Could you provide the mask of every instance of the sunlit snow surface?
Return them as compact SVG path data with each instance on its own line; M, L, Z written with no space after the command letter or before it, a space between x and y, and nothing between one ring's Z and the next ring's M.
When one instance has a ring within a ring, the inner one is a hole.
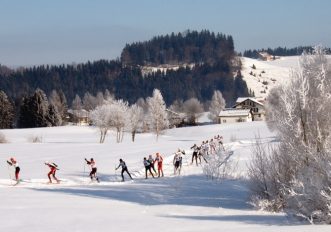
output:
M280 213L270 213L256 210L248 203L249 195L247 184L247 164L251 158L251 149L256 136L260 135L264 143L277 143L276 135L269 131L264 122L254 122L223 125L209 125L172 129L165 132L156 143L154 134L138 134L134 143L130 142L130 135L125 135L123 143L117 145L114 134L109 135L104 144L98 144L98 131L93 127L71 126L52 128L2 130L10 143L1 144L0 185L0 212L1 216L0 231L7 232L25 231L29 232L48 231L60 232L87 231L105 232L112 231L212 231L291 231L330 231L329 226L311 226ZM203 176L201 166L190 165L191 154L190 147L195 144L219 134L223 136L226 148L233 150L234 154L231 158L238 166L233 179L217 182L208 180ZM164 156L165 178L144 180L142 157L159 152ZM5 160L12 156L16 157L20 165L23 182L16 186L11 186L14 182L8 177L13 175L13 170L9 173ZM172 155L178 148L185 149L186 153L181 176L173 176ZM44 161L52 161L59 165L58 177L63 180L60 184L46 184L48 167L44 165ZM90 183L88 176L88 167L84 165L84 158L92 158L96 160L101 183ZM134 181L120 182L119 171L114 171L119 159L123 157L134 177ZM27 139L32 136L42 136L42 143L30 143Z

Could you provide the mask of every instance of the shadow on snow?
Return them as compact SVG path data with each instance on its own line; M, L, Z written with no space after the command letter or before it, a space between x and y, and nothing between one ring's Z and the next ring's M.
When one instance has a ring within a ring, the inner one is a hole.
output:
M247 201L248 191L246 182L242 180L235 180L237 181L228 180L221 182L215 182L208 180L203 176L199 175L188 176L166 177L158 179L148 179L134 178L134 182L108 182L111 184L103 185L63 187L34 189L37 191L68 194L79 196L116 200L141 204L144 205L186 205L190 206L217 207L232 209L249 209L251 208ZM114 180L114 175L103 176L102 180ZM127 176L124 177L128 180Z

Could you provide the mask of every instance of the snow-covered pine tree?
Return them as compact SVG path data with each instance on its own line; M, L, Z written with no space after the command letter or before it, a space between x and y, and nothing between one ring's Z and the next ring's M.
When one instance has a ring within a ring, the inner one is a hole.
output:
M219 119L219 116L218 118L220 111L222 111L224 109L226 104L221 92L219 90L215 90L213 94L209 108L209 112L210 112L208 116L213 122L217 123Z
M0 92L0 129L12 128L13 127L14 117L14 109L12 104L8 98L5 92L1 91Z
M48 100L45 94L41 89L37 89L34 94L30 97L27 97L23 99L20 109L19 126L19 127L24 128L44 127L51 126L51 124L48 120Z
M151 128L156 134L156 140L158 140L158 138L161 132L169 126L169 122L167 117L166 106L161 93L159 89L154 89L152 97L147 98L149 116L149 120Z
M62 122L61 116L57 110L57 109L51 102L48 107L48 111L47 120L50 122L51 126L59 126L63 123Z
M57 111L61 117L61 125L65 123L68 109L67 101L65 95L61 89L59 92L55 90L52 90L52 91L49 98L49 103L54 105Z

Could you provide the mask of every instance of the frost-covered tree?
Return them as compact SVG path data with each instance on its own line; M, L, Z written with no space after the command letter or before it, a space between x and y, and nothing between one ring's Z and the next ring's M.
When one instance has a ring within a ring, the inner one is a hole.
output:
M104 99L106 100L111 99L115 99L115 98L114 94L110 93L110 92L107 88L104 93Z
M224 109L226 104L221 92L217 90L215 90L213 94L209 108L209 112L210 112L208 116L213 122L217 123L219 119L219 116L218 118L220 111L222 111Z
M111 118L110 111L110 104L104 104L100 106L97 106L90 114L90 118L93 124L94 125L99 128L100 133L100 137L99 141L100 143L104 143L105 139L109 129L110 129L110 116Z
M183 100L176 100L170 105L169 109L172 111L177 113L184 112L183 105L184 104Z
M149 120L151 128L156 134L156 138L158 141L158 138L161 132L169 126L169 122L167 117L166 106L161 93L158 89L154 89L153 94L153 96L147 99L149 116Z
M104 143L108 130L113 128L116 132L116 140L118 143L122 141L124 132L124 129L128 122L128 102L121 100L114 101L106 101L102 106L97 106L95 110L91 111L90 116L93 124L99 128L100 132L100 143Z
M197 119L201 117L203 112L204 112L203 106L198 99L194 98L190 98L192 99L187 100L183 103L183 107L184 111L186 114L188 123L192 125L195 125L197 121Z
M127 124L128 120L128 102L124 101L122 99L118 100L117 100L110 104L109 110L110 118L110 127L115 129L116 131L116 139L117 143L122 142L124 133L124 129Z
M72 102L72 109L78 111L82 110L83 106L82 108L82 101L80 97L78 97L80 96L76 94L74 100Z
M51 103L52 104L49 104L48 108L48 112L47 119L53 127L54 126L60 126L62 122L61 116L58 111L56 106Z
M72 107L74 119L74 121L78 122L78 118L81 116L81 112L83 108L82 103L82 101L80 97L76 94L74 99L73 100L71 105Z
M102 92L98 92L95 99L96 106L95 107L103 104L105 99L104 100L104 96Z
M82 102L83 103L83 107L85 110L89 112L89 111L93 110L96 106L97 104L96 97L95 97L88 92L87 91L84 95Z
M325 54L321 47L316 47L313 54L303 54L300 60L300 67L298 71L292 72L290 81L285 85L271 92L268 98L268 119L276 130L280 139L279 147L275 148L270 157L272 161L266 170L269 172L266 179L257 179L255 180L273 187L259 196L266 198L273 204L273 208L285 208L312 221L320 221L331 223L331 113L331 74ZM251 171L258 171L257 164L251 168Z
M13 106L11 102L8 98L5 92L1 91L0 92L0 129L12 128L13 127L14 117L14 110Z
M134 104L130 106L129 111L129 125L128 125L131 132L132 138L132 142L136 141L135 140L135 136L137 132L143 125L144 113L143 108L137 105L138 104Z
M56 110L60 116L61 121L60 122L60 126L66 120L67 112L68 109L66 97L61 89L58 93L56 90L52 90L52 91L49 98L50 105L51 104L55 106Z
M139 98L136 103L136 104L142 108L144 112L144 114L147 114L148 112L148 104L144 98Z

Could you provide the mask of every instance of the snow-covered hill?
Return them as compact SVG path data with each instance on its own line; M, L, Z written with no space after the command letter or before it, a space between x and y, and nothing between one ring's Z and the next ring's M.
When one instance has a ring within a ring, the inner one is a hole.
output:
M0 210L1 216L0 231L9 232L25 231L29 232L104 231L185 231L189 232L200 231L255 231L329 231L329 226L311 226L288 217L281 213L271 213L254 210L248 202L249 194L246 177L247 164L251 158L251 148L258 133L265 143L272 143L277 141L274 134L269 131L264 122L243 123L180 128L169 130L156 141L153 134L138 134L135 144L130 141L130 135L126 135L122 144L116 144L114 135L109 136L104 144L98 144L98 133L94 128L72 126L52 128L1 130L11 143L1 144L0 183ZM238 166L233 175L238 178L217 182L208 180L202 173L202 167L190 164L191 155L190 146L219 134L224 137L225 146L234 152L231 158ZM143 173L143 157L160 151L164 158L165 177L145 180ZM25 182L13 187L9 178L13 171L7 167L5 160L15 155L21 167L21 175ZM185 149L187 154L184 158L184 164L181 176L173 176L172 155L178 148ZM60 184L46 185L48 168L43 164L46 160L53 161L59 165L58 177L64 181ZM134 173L134 181L118 182L120 173L114 169L120 157L126 161L130 171ZM101 183L89 183L88 171L84 163L84 157L96 159ZM28 138L32 136L42 136L42 143L30 143Z
M291 69L297 69L299 66L299 56L291 56L287 57L279 57L281 58L271 61L265 61L242 57L242 72L243 78L246 82L249 90L254 91L255 96L259 98L265 98L267 95L270 89L280 83L286 82L290 77L290 73ZM330 62L331 60L331 56L327 56ZM253 65L254 65L256 69L252 69Z

